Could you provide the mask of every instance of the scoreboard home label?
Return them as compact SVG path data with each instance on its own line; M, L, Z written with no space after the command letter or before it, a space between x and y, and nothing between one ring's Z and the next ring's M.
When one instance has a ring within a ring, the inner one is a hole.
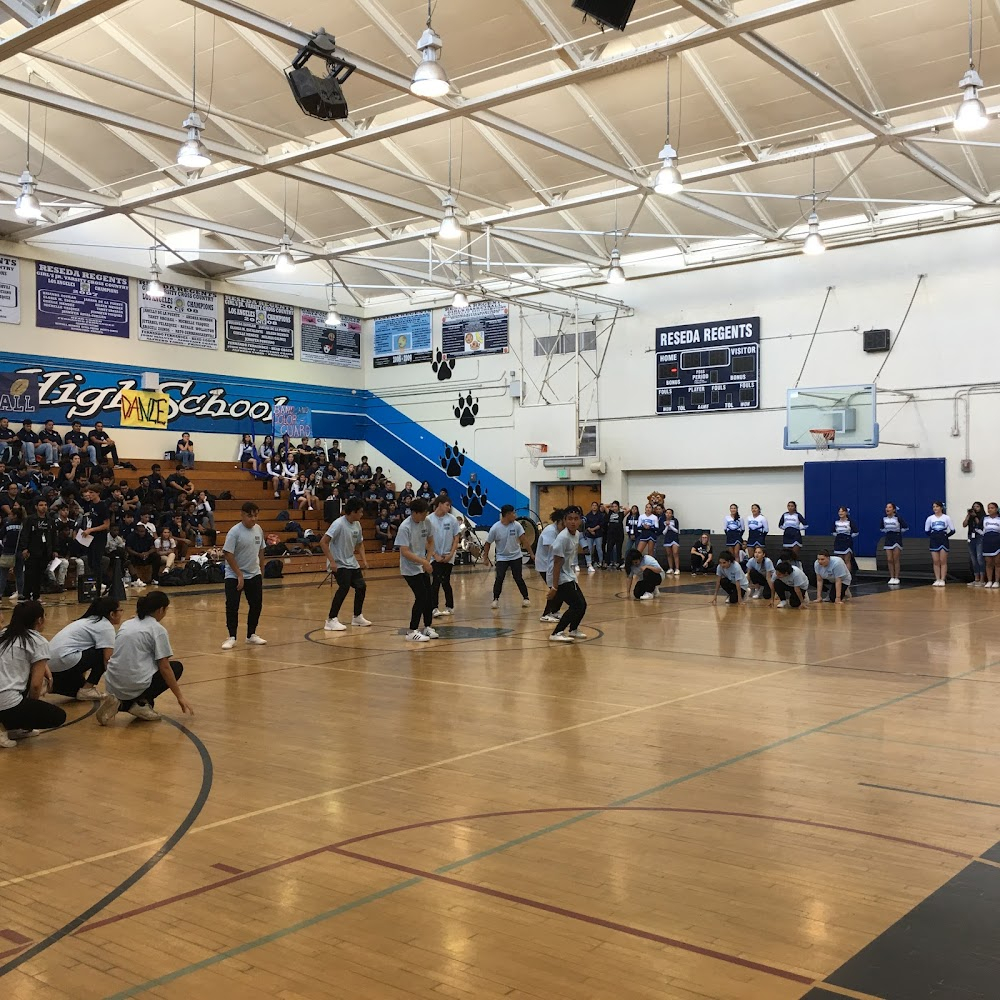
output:
M760 317L751 317L694 325L657 328L655 334L657 399L656 413L666 413L759 408L759 375Z

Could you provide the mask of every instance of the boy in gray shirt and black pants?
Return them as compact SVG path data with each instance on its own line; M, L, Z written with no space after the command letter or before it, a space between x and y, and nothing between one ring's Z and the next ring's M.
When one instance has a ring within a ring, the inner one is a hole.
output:
M265 543L264 532L256 522L259 511L258 505L248 501L241 506L241 521L227 531L223 550L226 562L225 575L226 615L229 637L222 645L222 649L228 650L235 647L241 593L246 595L249 608L247 623L247 645L265 645L267 641L255 634L262 608L263 580L261 559Z

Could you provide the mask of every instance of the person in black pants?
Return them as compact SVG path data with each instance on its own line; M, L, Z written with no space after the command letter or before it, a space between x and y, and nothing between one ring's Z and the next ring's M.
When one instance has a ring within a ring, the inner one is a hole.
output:
M220 648L227 650L235 648L241 593L245 594L248 603L247 634L246 641L248 645L260 646L268 644L266 640L256 634L256 630L262 610L263 590L263 567L262 563L265 540L264 532L257 523L259 507L248 500L241 507L241 521L227 531L223 550L226 561L225 579L226 607L226 619L229 636Z
M86 550L89 569L94 579L100 581L103 573L103 561L107 544L108 533L110 526L110 513L108 505L102 502L97 487L90 486L83 491L83 505L84 521L81 530L83 536L92 538L92 542Z
M400 572L414 596L407 636L408 641L423 642L439 638L438 633L432 628L433 598L431 579L433 568L427 557L428 548L432 546L430 526L426 524L429 503L419 498L412 501L410 505L411 514L400 525L396 538L400 554ZM424 623L424 630L419 629L421 618Z
M553 544L553 561L548 580L549 586L548 597L549 601L559 600L567 604L567 608L550 637L550 641L570 642L587 636L579 627L587 609L587 603L576 580L575 566L577 562L580 541L579 534L582 513L579 507L572 506L566 509L564 516L564 527Z
M109 454L112 458L114 469L123 468L118 455L115 441L105 432L103 423L98 421L88 436L88 444L94 448L98 459L98 463L104 463Z
M605 548L604 555L606 564L613 569L623 567L624 533L625 515L617 500L611 504L606 517L605 536Z
M24 591L21 598L31 600L40 600L46 568L53 556L54 550L55 528L48 519L48 504L46 500L39 500L36 505L35 514L27 518L23 527L20 541L24 563Z
M338 615L350 589L354 588L354 615L351 625L358 627L368 627L372 623L363 617L363 609L366 593L366 583L362 570L362 564L367 570L362 531L360 524L364 510L364 501L353 497L345 505L343 515L332 523L321 539L322 550L335 577L338 586L332 600L327 620L324 627L325 631L344 631L348 627L339 621Z
M83 615L60 630L51 640L49 666L52 676L51 692L81 701L99 701L101 696L96 686L105 672L116 641L116 628L121 622L121 609L119 600L109 597L95 599Z

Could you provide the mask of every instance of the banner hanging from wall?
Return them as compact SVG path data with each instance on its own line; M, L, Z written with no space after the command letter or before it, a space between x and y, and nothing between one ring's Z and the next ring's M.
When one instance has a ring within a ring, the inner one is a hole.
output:
M36 325L42 328L94 334L129 339L129 280L125 276L36 262Z
M139 282L139 340L171 345L216 350L218 345L217 295L212 292L167 284L163 286L165 294L162 298L150 298L147 293L148 282Z
M27 413L35 413L40 405L38 379L37 374L23 374L19 372L0 372L0 416L22 416Z
M465 308L449 308L444 311L442 325L442 352L452 358L476 354L509 353L509 305L499 301L487 301L473 304Z
M390 315L375 319L373 333L373 364L374 368L430 361L432 357L432 317L430 311Z
M298 405L276 405L274 408L273 435L276 440L286 434L294 441L300 438L312 436L312 411L310 407Z
M170 411L170 396L161 391L122 389L121 394L121 426L154 429L167 429Z
M361 368L361 319L343 315L340 326L330 327L325 324L326 313L302 308L300 312L300 359L304 362L321 363L354 368Z
M19 324L21 317L20 292L20 261L16 258L0 255L0 323Z
M237 296L225 295L224 303L225 351L284 359L293 359L294 310L292 306Z

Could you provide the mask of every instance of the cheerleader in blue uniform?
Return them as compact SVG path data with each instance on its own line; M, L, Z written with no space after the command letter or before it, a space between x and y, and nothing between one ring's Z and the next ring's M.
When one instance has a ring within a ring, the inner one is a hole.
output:
M638 550L641 554L652 556L655 546L655 540L660 531L658 518L653 512L652 505L647 503L643 513L638 520Z
M891 502L886 504L885 515L882 519L880 530L884 537L884 548L890 577L887 583L891 586L900 585L900 560L902 544L902 534L908 530L908 525L900 515L897 506Z
M925 531L929 537L929 542L935 573L934 587L942 587L946 585L949 539L956 531L951 519L945 512L943 502L935 501L932 505L933 513L925 521Z
M679 561L679 545L680 531L679 522L671 508L667 508L664 512L663 543L668 563L667 574L680 576Z
M789 501L786 510L779 519L778 526L782 531L782 548L787 557L796 563L800 562L799 556L802 538L808 527L803 515L798 511L796 501Z
M723 527L725 542L734 558L738 559L743 543L743 538L746 528L745 522L740 515L737 504L731 504L729 510L729 517L725 519Z
M762 513L759 504L751 504L751 515L746 521L748 532L747 549L752 551L755 546L760 546L766 551L767 536L769 532L769 524L767 519Z
M843 560L854 577L858 574L858 567L853 551L854 540L859 533L856 523L850 518L850 509L842 506L838 510L838 516L833 525L833 554Z
M984 588L1000 589L1000 509L995 501L987 504L985 516L982 525L982 549L985 562L985 581Z

